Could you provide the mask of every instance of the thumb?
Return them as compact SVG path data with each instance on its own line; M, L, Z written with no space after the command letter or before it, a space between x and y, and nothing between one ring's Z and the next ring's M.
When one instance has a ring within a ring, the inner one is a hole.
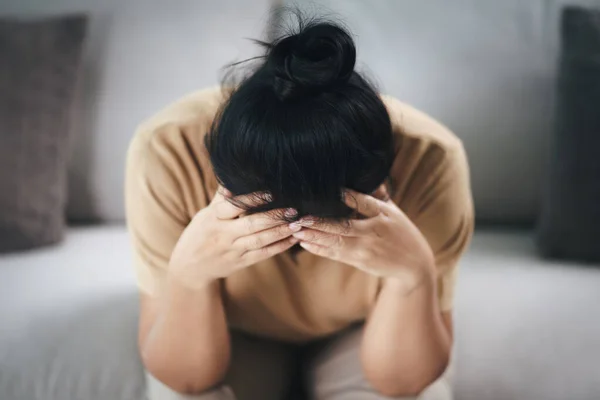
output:
M220 185L218 185L217 189L211 201L211 202L215 202L223 200L225 200L232 197L232 196L231 192L227 189Z
M391 200L386 187L385 184L381 184L372 194L372 196L382 201L387 202Z

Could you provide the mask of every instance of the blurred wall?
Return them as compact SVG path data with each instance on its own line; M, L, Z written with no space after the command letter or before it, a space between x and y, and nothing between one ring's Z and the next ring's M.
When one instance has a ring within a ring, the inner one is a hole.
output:
M567 1L563 0L432 0L407 1L389 0L321 0L315 3L305 0L296 3L315 12L336 11L356 34L360 68L379 80L381 89L426 111L446 124L463 139L471 161L473 189L479 221L532 223L537 215L547 151L552 128L560 8L565 4L600 5L600 0ZM86 53L83 86L70 179L69 215L75 219L95 219L118 221L123 219L123 171L126 148L136 125L164 105L186 93L218 82L219 69L229 61L250 57L257 48L244 38L264 37L271 3L294 4L285 0L102 0L1 0L0 15L46 15L67 12L87 12L91 17L90 35Z
M368 75L376 78L382 90L427 112L451 128L464 142L471 162L473 190L479 221L530 223L537 217L548 147L552 133L556 63L558 55L560 10L565 4L600 5L600 1L500 0L432 0L410 1L384 0L369 1L353 0L321 0L300 2L284 1L285 5L299 5L310 13L329 14L344 21L356 35L359 62Z
M74 12L89 13L91 20L83 76L80 113L77 117L73 159L70 174L69 216L73 219L117 221L123 219L123 185L124 163L127 146L137 124L168 103L189 92L218 83L220 70L225 64L251 56L256 48L245 38L260 38L265 34L270 4L268 0L126 0L0 0L0 15L43 16Z

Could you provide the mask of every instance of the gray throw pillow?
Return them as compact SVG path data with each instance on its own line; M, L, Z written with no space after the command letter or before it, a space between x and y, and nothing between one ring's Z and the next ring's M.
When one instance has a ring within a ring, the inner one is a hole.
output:
M557 117L549 176L543 202L541 217L539 222L538 241L541 252L548 257L565 258L591 262L600 261L600 10L590 10L570 6L564 10L562 16L562 51L558 82Z
M80 62L87 24L86 17L77 15L30 21L0 18L0 252L4 252L27 249L58 242L64 235L67 165L69 148L70 123Z

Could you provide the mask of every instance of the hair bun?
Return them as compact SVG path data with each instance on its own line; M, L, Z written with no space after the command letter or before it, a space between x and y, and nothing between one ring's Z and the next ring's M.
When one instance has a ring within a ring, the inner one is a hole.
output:
M299 33L285 37L277 41L272 45L266 60L274 74L274 88L280 99L288 99L309 91L324 90L330 87L347 81L353 73L356 59L356 49L352 38L348 32L335 24L321 22L307 25L301 29Z

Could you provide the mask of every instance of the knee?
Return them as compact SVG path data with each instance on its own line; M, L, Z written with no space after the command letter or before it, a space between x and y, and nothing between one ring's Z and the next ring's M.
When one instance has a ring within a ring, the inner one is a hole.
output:
M149 400L181 400L185 399L204 400L236 400L230 388L220 383L202 382L196 381L192 382L180 379L172 379L168 377L160 376L147 372L147 390Z
M418 368L416 367L399 375L394 367L382 368L381 365L368 367L364 368L365 378L369 383L372 388L382 395L394 398L413 397L419 396L423 392L429 387L441 379L448 367L448 360L441 360L439 364L431 364Z

